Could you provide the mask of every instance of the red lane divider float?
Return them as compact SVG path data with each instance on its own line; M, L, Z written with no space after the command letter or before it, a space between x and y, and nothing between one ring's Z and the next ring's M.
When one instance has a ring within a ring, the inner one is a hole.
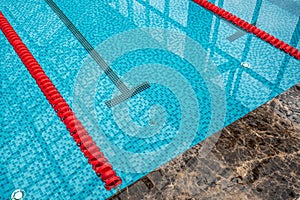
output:
M269 43L275 47L281 50L299 60L300 60L300 53L298 49L293 47L281 40L260 29L227 11L221 8L206 0L193 0L194 2L208 10L221 17L227 20L250 33L254 34L255 35L261 39Z
M76 117L74 113L46 74L22 41L18 35L10 24L0 11L0 28L32 76L35 80L37 84L46 97L49 102L59 117L66 126L66 127L84 155L84 156L88 158L88 162L91 164L93 169L96 173L102 180L105 184L105 189L110 190L116 187L122 183L121 178L117 176L115 171L112 168L112 166L105 157L82 124Z

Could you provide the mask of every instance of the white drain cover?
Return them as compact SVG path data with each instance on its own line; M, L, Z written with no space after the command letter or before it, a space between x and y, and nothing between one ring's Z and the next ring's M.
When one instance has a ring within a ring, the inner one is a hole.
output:
M11 196L11 200L24 200L25 196L25 191L21 189L18 189L14 191Z
M250 68L251 67L250 63L246 62L242 62L241 65L242 66L246 68Z

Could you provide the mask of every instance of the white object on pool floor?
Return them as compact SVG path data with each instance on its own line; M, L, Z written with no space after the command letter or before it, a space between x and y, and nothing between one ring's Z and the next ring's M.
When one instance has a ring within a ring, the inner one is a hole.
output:
M241 65L242 66L246 68L250 68L251 67L250 63L246 62L242 62Z
M21 189L18 189L14 191L11 196L11 200L24 200L25 196L25 191Z

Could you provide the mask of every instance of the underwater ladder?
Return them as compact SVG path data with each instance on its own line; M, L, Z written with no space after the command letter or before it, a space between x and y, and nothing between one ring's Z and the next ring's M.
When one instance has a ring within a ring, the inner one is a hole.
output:
M300 51L296 48L275 37L264 31L249 23L242 19L223 9L206 0L192 0L196 3L206 9L223 18L228 21L252 34L256 35L259 38L275 47L299 60L300 60Z
M81 123L77 118L75 114L61 95L57 89L36 60L22 41L18 35L8 21L0 11L0 28L5 36L13 47L15 51L31 75L35 80L37 84L61 120L65 125L70 134L80 148L84 155L88 160L89 164L91 164L93 169L96 173L102 180L105 184L105 188L108 190L115 188L122 183L122 179L118 176L116 174L108 160L100 150L87 131Z

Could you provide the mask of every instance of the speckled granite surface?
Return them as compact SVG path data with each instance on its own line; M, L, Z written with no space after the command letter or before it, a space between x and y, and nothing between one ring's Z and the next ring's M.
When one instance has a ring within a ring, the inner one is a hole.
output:
M122 191L118 194L111 198L111 200L138 199L245 199L268 199L272 200L281 199L300 199L300 87L300 83L279 96L232 124L210 138L194 147L148 175Z

